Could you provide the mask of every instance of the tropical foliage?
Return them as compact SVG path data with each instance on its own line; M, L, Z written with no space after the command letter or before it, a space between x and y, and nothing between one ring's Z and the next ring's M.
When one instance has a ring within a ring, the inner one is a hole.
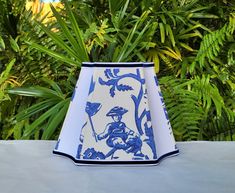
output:
M46 21L39 13L35 14L25 8L25 1L21 4L16 0L0 0L1 4L0 24L0 68L1 72L0 81L0 138L7 139L55 139L58 135L69 103L82 61L153 61L155 65L155 70L159 79L174 133L177 140L235 140L235 67L235 42L234 38L235 22L235 4L227 1L205 0L143 0L139 1L121 0L94 1L90 0L63 1L64 6L57 8L51 5L52 14L54 18Z

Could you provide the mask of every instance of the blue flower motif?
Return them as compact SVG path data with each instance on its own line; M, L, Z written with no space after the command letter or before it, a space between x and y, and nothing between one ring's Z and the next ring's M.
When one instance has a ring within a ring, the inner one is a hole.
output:
M93 148L90 148L86 149L86 150L83 155L83 158L86 159L105 159L105 155L101 152L97 151Z

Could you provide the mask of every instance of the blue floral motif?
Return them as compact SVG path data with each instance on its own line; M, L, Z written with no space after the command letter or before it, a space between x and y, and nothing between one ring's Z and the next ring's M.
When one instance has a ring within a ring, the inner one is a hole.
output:
M93 148L88 148L88 150L87 148L83 154L83 158L86 159L99 159L97 160L103 159L101 160L105 159L105 155L101 152L97 151Z
M141 79L140 75L137 71L137 74L130 73L122 75L118 75L119 71L119 69L113 69L113 73L110 68L103 71L105 75L108 80L106 81L105 81L101 78L99 78L99 83L102 85L110 86L110 96L113 97L115 96L115 92L116 90L121 91L126 91L133 90L133 88L129 85L119 84L119 81L124 78L133 78L141 82L141 83L145 83L143 81L145 80Z

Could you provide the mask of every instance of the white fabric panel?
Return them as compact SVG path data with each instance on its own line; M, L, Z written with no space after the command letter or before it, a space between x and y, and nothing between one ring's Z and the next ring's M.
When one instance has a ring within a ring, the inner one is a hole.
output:
M176 150L174 137L173 134L171 126L169 120L167 120L166 115L167 112L163 101L163 97L160 96L161 91L159 85L157 85L157 78L154 72L154 67L147 67L149 68L144 68L145 75L148 95L148 99L149 103L152 122L154 134L155 141L158 155L158 158L166 153Z
M62 130L59 137L59 144L57 151L63 152L67 154L71 155L74 157L76 156L79 139L81 129L85 121L86 117L85 111L86 103L88 97L89 87L91 80L93 72L93 68L91 68L83 67L81 70L80 75L75 88L73 95L73 99L70 103L70 105L63 125Z

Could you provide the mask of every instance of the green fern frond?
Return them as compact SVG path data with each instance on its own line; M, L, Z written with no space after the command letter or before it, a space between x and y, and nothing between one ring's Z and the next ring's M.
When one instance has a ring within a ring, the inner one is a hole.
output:
M223 110L222 116L218 117L219 116L213 116L213 110L208 117L208 119L205 124L204 126L206 135L206 140L221 141L231 141L235 140L235 124L234 120L231 120L227 113L224 111Z
M210 77L209 75L205 76L204 75L201 77L195 77L195 80L193 85L191 86L193 87L192 90L197 93L198 93L199 100L201 101L204 109L208 112L211 107L211 106L215 106L216 110L216 114L219 116L221 116L222 108L225 108L224 103L223 97L220 94L218 89L215 85L210 82Z
M218 55L220 52L222 47L226 41L227 41L228 37L232 35L235 29L235 14L233 13L232 13L229 19L229 22L222 27L222 28L210 33L211 34L206 34L203 38L198 52L194 62L192 63L190 71L193 72L193 71L195 67L196 63L199 63L201 69L204 65L205 66L206 61L210 61L215 59Z
M202 106L198 102L198 93L188 90L187 87L191 82L191 81L175 79L174 77L167 76L169 77L164 77L160 79L161 86L166 105L173 130L174 134L175 134L176 140L197 140L202 139L202 134L203 130L200 126L200 122L204 119L204 112Z
M169 58L159 51L158 56L159 54L159 56L169 69L173 69L174 64L172 62L170 59L171 58Z

